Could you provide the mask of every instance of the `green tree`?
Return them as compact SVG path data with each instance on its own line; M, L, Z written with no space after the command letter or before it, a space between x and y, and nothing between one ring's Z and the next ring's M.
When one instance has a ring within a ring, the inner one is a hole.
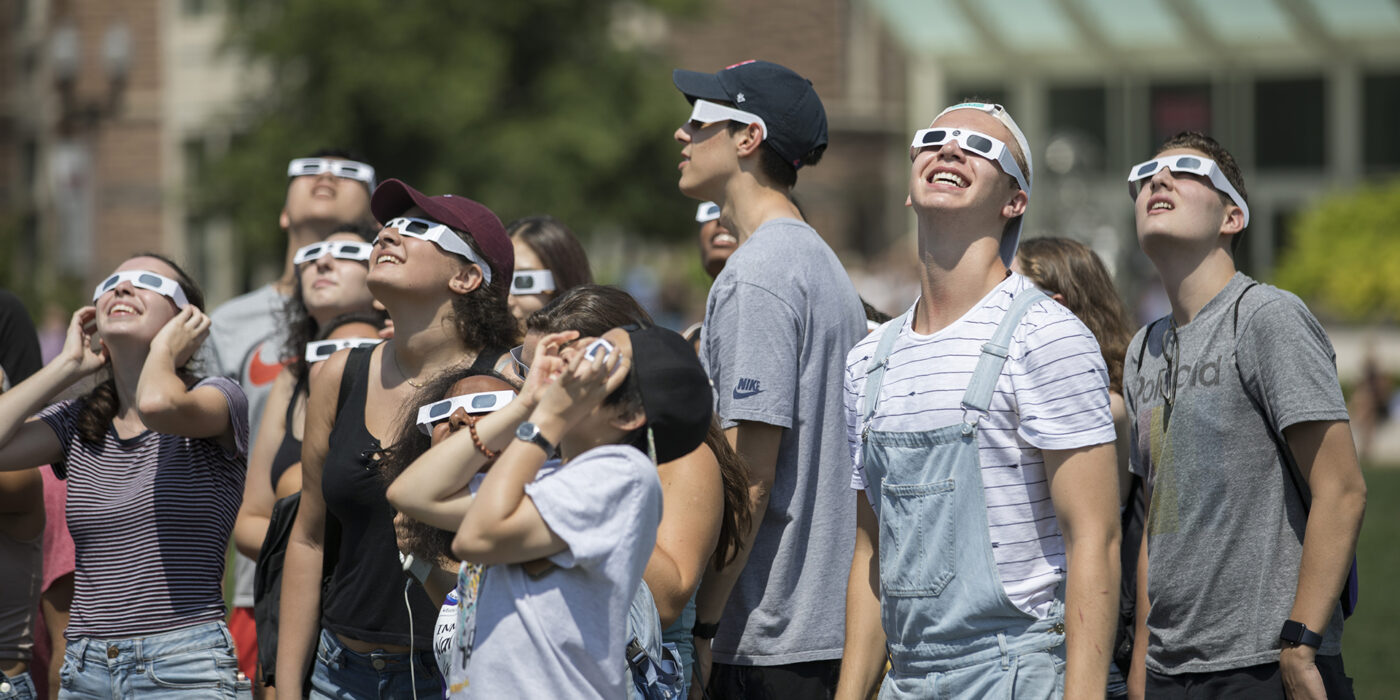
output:
M202 210L230 216L246 255L276 259L284 242L275 222L285 194L284 164L290 159L330 145L353 149L376 166L381 180L395 176L430 194L454 192L488 204L504 221L540 211L556 215L582 234L603 228L644 233L678 230L686 210L673 178L679 150L670 134L685 117L686 105L670 84L670 62L660 50L626 35L618 18L640 14L683 15L696 11L698 0L511 0L504 2L446 2L412 0L229 0L229 47L270 68L272 83L265 97L248 107L244 129L226 155L210 165L193 200Z
M1324 197L1301 214L1295 227L1291 243L1282 256L1276 274L1277 283L1317 305L1336 318L1359 321L1400 321L1400 178L1387 183L1368 185Z

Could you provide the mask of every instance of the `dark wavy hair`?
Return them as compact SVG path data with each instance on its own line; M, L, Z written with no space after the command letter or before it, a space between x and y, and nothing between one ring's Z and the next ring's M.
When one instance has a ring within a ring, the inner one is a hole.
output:
M1097 339L1109 373L1109 389L1121 395L1125 355L1133 333L1127 309L1102 261L1094 251L1080 242L1065 238L1044 237L1025 240L1020 244L1017 255L1023 273L1045 292L1064 296L1064 305L1084 323Z
M456 367L434 377L417 392L413 400L403 406L397 419L399 439L391 445L376 452L373 456L386 488L431 446L431 436L423 434L417 427L417 407L444 399L451 387L461 380L475 376L493 377L509 384L507 379L493 371L484 372L465 367ZM406 523L402 527L407 552L422 560L438 563L459 560L450 552L454 532L437 528L412 518L405 518Z
M652 319L636 300L624 291L615 287L589 284L572 288L526 319L526 329L539 333L548 333L577 330L584 336L599 336L611 329L631 324L647 326L654 325ZM720 534L715 560L721 567L736 556L741 543L740 537L749 525L748 497L749 471L747 465L730 445L717 423L712 421L705 442L712 450L720 466L724 503ZM630 375L627 380L605 400L605 405L620 406L624 415L634 415L644 409L639 383ZM646 453L645 432L643 428L627 438L629 442Z
M511 239L523 242L539 257L545 268L553 273L556 289L555 296L577 286L594 282L587 254L574 232L562 222L550 215L535 215L514 220L505 228Z
M279 320L287 330L287 337L280 352L280 360L292 373L292 377L298 381L307 376L308 364L302 356L307 342L325 337L314 318L310 316L306 308L301 287L301 267L296 268L293 291L278 313ZM340 226L331 234L348 233L356 235L366 242L372 241L378 230L367 224L346 224ZM388 314L384 312L375 312L379 317L378 321L370 321L381 328Z
M98 446L102 444L119 409L115 380L109 368L101 370L107 375L90 391L76 400L76 425L79 436L84 442ZM126 258L148 257L160 260L176 272L175 280L191 305L203 312L205 300L202 290L180 266L168 257L150 252L138 252ZM192 358L176 371L188 388L203 378L193 370L198 360Z

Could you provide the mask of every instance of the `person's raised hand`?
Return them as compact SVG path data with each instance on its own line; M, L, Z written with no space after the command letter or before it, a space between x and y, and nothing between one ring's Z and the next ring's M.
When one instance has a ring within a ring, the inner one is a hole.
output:
M162 348L168 350L173 358L175 367L180 367L190 360L209 334L211 322L208 316L192 305L187 305L169 321L165 325L152 341L152 348Z
M544 392L566 368L566 363L561 353L565 344L579 337L578 331L566 331L559 333L547 334L541 337L537 343L532 363L516 400L531 408L537 406Z
M571 426L603 401L608 395L622 384L630 371L630 353L615 347L608 352L596 352L591 358L585 350L595 339L586 340L562 351L560 357L568 363L541 396L538 409L560 417ZM532 365L531 374L535 371Z
M96 324L96 306L86 306L77 310L72 316L67 331L64 345L59 357L68 363L79 376L84 376L98 370L107 363L108 357L105 347L97 337Z

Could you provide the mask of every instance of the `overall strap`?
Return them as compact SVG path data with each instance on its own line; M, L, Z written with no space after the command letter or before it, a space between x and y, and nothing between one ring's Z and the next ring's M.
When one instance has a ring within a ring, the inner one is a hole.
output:
M1032 305L1048 298L1043 292L1034 287L1028 287L1016 294L991 339L983 345L981 354L961 404L964 411L965 428L975 426L977 419L967 420L967 411L974 411L981 415L987 413L996 384L1008 355L1010 341L1022 318Z
M867 364L862 424L868 425L876 410L888 361L888 357L910 311L906 312L888 323L874 353Z

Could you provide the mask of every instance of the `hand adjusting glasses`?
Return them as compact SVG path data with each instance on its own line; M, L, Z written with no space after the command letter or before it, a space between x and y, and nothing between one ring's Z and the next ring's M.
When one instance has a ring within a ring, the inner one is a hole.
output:
M403 235L432 242L443 250L463 256L481 268L485 283L490 284L492 280L491 266L477 254L466 242L461 235L449 227L440 223L424 219L400 216L390 220L385 224L385 228L393 228Z
M130 270L115 273L101 283L95 288L92 299L94 304L106 293L113 290L123 281L127 281L134 287L156 292L171 299L178 309L182 309L190 303L177 281L152 272L139 270Z
M375 187L375 169L368 164L349 160L325 158L300 158L290 161L288 168L288 177L313 176L328 172L337 177L356 180L365 184L372 192Z
M983 133L963 128L948 128L937 127L918 130L910 147L911 162L922 149L942 146L950 141L956 141L962 150L987 159L997 164L1003 171L1015 179L1020 189L1029 193L1030 188L1021 169L1009 149L1004 142Z
M516 396L513 391L502 390L496 391L475 393L452 397L421 406L417 415L417 425L420 431L426 435L431 435L434 424L448 418L460 408L471 414L478 414L494 412L512 401Z
M370 259L373 248L372 244L362 242L346 241L324 241L302 247L295 253L293 263L298 266L308 262L315 261L328 254L335 258L366 262Z
M1229 197L1243 212L1245 228L1249 223L1249 208L1244 199L1230 183L1216 162L1208 158L1186 154L1159 157L1139 164L1131 169L1128 178L1130 196L1135 202L1141 190L1143 183L1165 167L1174 173L1185 173L1207 177L1216 190Z

